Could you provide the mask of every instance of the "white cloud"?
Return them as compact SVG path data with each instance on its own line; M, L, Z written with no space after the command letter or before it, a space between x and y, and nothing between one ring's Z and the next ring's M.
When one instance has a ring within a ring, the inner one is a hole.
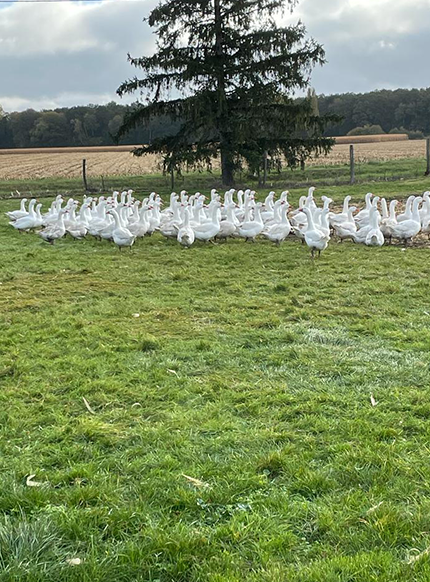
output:
M396 46L396 44L392 42L383 40L380 40L378 44L380 48L385 49L389 49L393 50Z
M116 100L116 95L114 92L110 93L89 93L66 92L53 95L45 95L35 98L24 97L17 95L0 95L0 103L5 111L19 111L32 108L36 110L53 109L64 107L70 107L79 105L98 104L102 105ZM128 103L134 100L125 98L121 103Z
M147 25L142 21L156 1L132 2L117 0L90 4L82 2L42 3L17 3L0 8L0 52L1 92L0 103L6 111L21 110L27 107L40 108L88 103L101 103L117 98L115 90L125 79L134 76L136 71L127 61L127 51L137 56L154 51L155 39Z
M316 90L325 94L344 92L363 92L382 88L413 87L424 87L430 83L430 66L426 58L427 39L430 33L430 0L333 0L329 3L318 0L302 0L294 17L300 16L306 26L308 33L324 46L328 63L324 67L315 69L312 78L312 83Z
M141 42L145 36L149 40L148 27L141 21L154 2L150 0L136 3L118 0L115 2L103 1L91 4L82 2L32 3L17 2L7 5L1 10L0 27L0 56L10 55L17 56L81 52L98 50L110 52L120 49L125 50L124 43L132 35L134 45L141 46L149 43ZM141 33L138 37L138 27Z

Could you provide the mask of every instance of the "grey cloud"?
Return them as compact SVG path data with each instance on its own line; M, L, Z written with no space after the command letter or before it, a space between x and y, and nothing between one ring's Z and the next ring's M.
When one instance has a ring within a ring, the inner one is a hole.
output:
M136 56L150 53L155 47L155 37L143 20L157 0L133 3L118 1L91 5L83 3L70 4L22 4L0 8L0 102L6 110L21 109L31 106L38 108L67 105L105 102L116 97L115 92L120 83L137 73L126 60L127 51ZM286 17L289 22L303 21L309 34L324 45L328 62L324 67L315 69L311 83L319 93L362 92L378 88L421 87L430 84L430 65L426 57L428 37L430 30L430 0L302 0L293 14Z
M327 64L321 68L315 69L312 78L312 84L319 93L364 92L380 88L415 87L422 87L430 84L430 65L426 56L426 46L430 28L430 0L418 0L412 4L409 0L398 0L394 3L386 0L367 0L329 3L316 0L304 0L301 4L299 12L310 35L323 44L326 52Z
M142 3L119 2L108 2L95 6L73 5L70 12L69 6L44 4L40 5L28 4L17 7L13 6L10 10L21 9L19 13L0 9L0 69L1 73L0 102L6 110L21 109L31 106L38 108L66 105L65 99L67 95L67 105L100 102L100 96L104 97L103 102L117 98L115 91L122 81L136 74L136 70L127 61L127 53L141 55L153 51L155 38L148 26L142 21L155 0ZM61 37L55 27L55 17L60 9L65 9L61 19ZM77 95L75 103L71 102L73 94ZM11 47L20 47L15 51L11 51ZM56 8L51 14L48 8Z

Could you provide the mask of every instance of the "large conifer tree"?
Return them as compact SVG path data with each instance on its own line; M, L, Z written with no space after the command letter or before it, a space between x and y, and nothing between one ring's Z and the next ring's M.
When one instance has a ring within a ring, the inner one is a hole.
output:
M167 115L181 122L179 133L159 138L135 151L138 156L147 153L163 153L165 171L210 165L213 158L220 156L223 184L232 184L235 171L245 159L252 169L257 168L265 153L278 161L285 158L292 167L312 154L329 151L332 141L321 136L330 118L317 115L311 99L293 99L294 91L308 88L311 69L317 64L324 64L324 49L312 39L307 39L303 24L282 27L277 25L285 7L292 8L296 0L162 0L146 19L157 35L157 50L154 55L137 58L129 56L130 63L143 71L142 79L136 77L123 83L117 91L120 96L138 91L145 100L132 107L119 132L118 138L135 126L161 115Z

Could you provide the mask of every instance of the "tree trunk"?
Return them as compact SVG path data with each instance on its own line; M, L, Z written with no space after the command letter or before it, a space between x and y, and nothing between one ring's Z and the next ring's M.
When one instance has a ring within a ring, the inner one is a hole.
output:
M229 150L226 146L221 143L221 161L222 181L223 185L228 186L234 186L234 166L233 159Z
M215 52L217 59L217 81L218 101L217 124L220 137L221 169L223 186L231 186L234 184L234 168L233 153L231 147L229 120L226 95L225 84L223 38L221 4L221 0L214 0L215 30Z
M266 186L267 179L268 163L268 152L269 151L265 150L263 156L263 185Z

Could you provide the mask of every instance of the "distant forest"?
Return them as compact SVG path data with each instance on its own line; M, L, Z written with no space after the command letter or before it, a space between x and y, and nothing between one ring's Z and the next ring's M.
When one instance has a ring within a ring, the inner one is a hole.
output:
M380 90L362 94L346 93L318 97L318 102L320 114L335 113L343 117L343 121L327 130L327 135L334 136L346 135L356 128L366 126L379 125L385 133L409 133L411 138L418 138L430 135L430 88L425 89L414 89Z
M38 112L31 109L21 112L6 113L0 108L0 148L108 145L115 143L113 137L117 131L129 106L122 105L112 102L106 105L92 105L58 109ZM383 90L360 94L348 93L318 97L318 106L320 114L333 113L343 116L343 121L329 128L326 133L327 136L338 136L347 134L369 126L379 126L385 133L406 132L412 138L418 138L430 135L430 88L425 89L413 89ZM149 143L156 138L174 130L179 124L166 117L153 119L147 127L136 128L121 140L121 144L132 144Z

